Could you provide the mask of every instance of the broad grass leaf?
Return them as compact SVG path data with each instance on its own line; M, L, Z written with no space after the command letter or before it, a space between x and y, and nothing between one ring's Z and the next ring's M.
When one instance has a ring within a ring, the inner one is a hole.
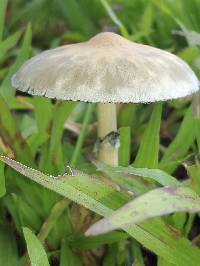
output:
M191 146L193 144L195 135L194 128L194 119L192 113L192 109L193 108L189 107L185 114L184 118L181 124L178 132L176 136L169 146L167 148L165 151L163 156L159 164L159 168L160 168L170 173L174 171L180 162L185 156L186 155L188 150Z
M31 230L25 227L23 229L24 236L26 241L27 247L28 252L30 260L32 265L37 266L50 266L50 265L48 261L47 255L41 243L37 237L33 234Z
M14 99L15 91L12 87L11 84L11 78L14 73L15 73L25 60L29 57L31 49L31 45L32 33L30 24L29 24L26 29L26 31L23 40L22 46L15 62L10 68L8 73L1 85L0 89L0 93L8 104L10 105Z
M19 261L17 247L15 238L13 233L10 227L6 226L0 225L0 265L5 266L19 266L21 265Z
M133 162L134 167L155 168L157 168L158 164L159 148L160 140L159 142L160 136L159 138L160 130L161 117L162 111L162 104L160 103L156 103L153 110L150 120L145 130L144 135L137 154L134 163Z
M0 3L0 44L3 38L4 26L6 12L8 1L9 0L1 0Z
M89 178L88 176L75 176L56 179L43 174L40 172L27 167L5 157L1 157L2 160L16 170L38 183L78 203L103 216L107 217L113 214L115 209L119 208L119 205L123 205L129 200L125 196L100 182L93 178ZM190 241L183 237L171 226L166 224L161 219L157 218L145 222L138 225L134 224L129 227L122 227L127 232L145 247L172 263L176 265L187 266L194 266L198 265L200 258L199 249L192 245Z
M88 234L95 235L108 232L124 226L130 224L139 223L145 220L153 217L160 216L168 214L175 212L187 212L194 213L200 211L200 197L191 189L187 187L179 186L167 186L165 187L156 189L148 192L136 198L125 205L118 210L109 217L103 219L99 221L95 224L88 230Z

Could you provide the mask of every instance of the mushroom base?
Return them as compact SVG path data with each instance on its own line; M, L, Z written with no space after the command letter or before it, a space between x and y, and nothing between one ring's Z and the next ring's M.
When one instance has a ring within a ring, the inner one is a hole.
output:
M116 166L118 165L118 145L112 145L113 141L106 136L110 135L111 139L113 135L109 133L116 132L117 130L117 116L116 105L112 103L100 103L97 105L98 125L98 137L103 141L99 147L98 156L99 161L100 161L109 165Z

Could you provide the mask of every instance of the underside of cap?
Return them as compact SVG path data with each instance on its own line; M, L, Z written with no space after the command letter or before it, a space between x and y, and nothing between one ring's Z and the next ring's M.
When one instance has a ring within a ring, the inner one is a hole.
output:
M165 51L148 46L131 42L116 34L112 33L102 33L97 35L87 42L78 44L67 45L41 53L26 62L12 78L12 84L15 88L33 95L40 95L61 100L66 100L107 103L105 102L120 103L127 103L131 102L136 103L142 102L143 103L173 99L187 96L195 92L199 89L199 82L192 70L187 64L176 56Z

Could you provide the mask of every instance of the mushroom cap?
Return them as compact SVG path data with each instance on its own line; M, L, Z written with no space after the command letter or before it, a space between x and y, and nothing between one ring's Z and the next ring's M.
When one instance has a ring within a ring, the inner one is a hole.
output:
M45 51L27 61L12 78L12 84L15 88L33 95L43 95L50 98L66 100L94 102L101 102L126 103L131 102L135 103L144 102L142 103L173 99L186 96L196 92L199 88L199 82L191 68L183 61L176 56L170 53L150 46L138 44L130 41L114 33L109 32L105 32L96 35L87 42L62 46L58 48Z

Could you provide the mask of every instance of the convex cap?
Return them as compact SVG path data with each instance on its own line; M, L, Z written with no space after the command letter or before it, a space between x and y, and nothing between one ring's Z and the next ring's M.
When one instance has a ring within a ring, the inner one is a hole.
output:
M101 102L126 103L131 102L135 103L160 101L182 97L192 94L198 90L198 81L194 73L188 65L176 56L170 53L150 46L138 44L130 41L116 34L108 32L104 32L96 35L87 42L63 46L43 52L27 61L12 78L12 84L15 88L33 95L43 95L47 97L65 100L96 102Z

